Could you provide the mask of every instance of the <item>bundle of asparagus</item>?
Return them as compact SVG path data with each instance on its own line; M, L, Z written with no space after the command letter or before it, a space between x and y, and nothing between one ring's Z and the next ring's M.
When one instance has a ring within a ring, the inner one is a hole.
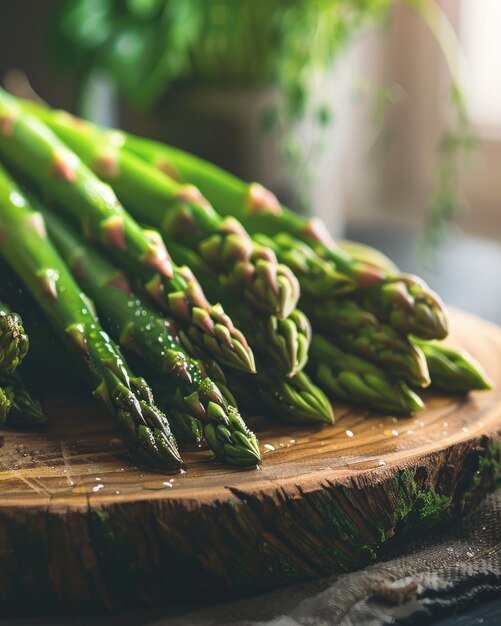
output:
M416 389L430 385L441 391L457 393L489 388L491 384L481 367L469 355L444 347L440 342L447 334L447 314L439 297L418 277L402 274L384 255L356 244L337 245L317 220L307 220L282 207L272 193L257 184L246 184L209 163L171 147L116 131L106 130L40 104L17 99L0 90L0 215L1 253L27 287L77 363L83 368L95 392L115 417L132 452L158 467L180 467L181 459L176 442L206 442L218 460L237 466L254 466L261 460L257 440L238 413L237 403L243 410L296 424L323 425L333 422L332 406L327 397L405 416L424 408ZM146 375L164 412L156 407L149 385L131 372L115 340ZM15 344L5 346L0 355L7 365L19 358Z

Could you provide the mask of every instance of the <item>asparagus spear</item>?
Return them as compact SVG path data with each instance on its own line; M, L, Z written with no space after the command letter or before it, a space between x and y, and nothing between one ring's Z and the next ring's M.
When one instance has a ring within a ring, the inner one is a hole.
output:
M285 320L280 320L275 316L259 317L255 316L239 303L235 301L227 303L226 307L232 316L250 339L253 352L259 356L261 361L276 369L281 374L288 377L292 377L303 369L307 361L311 335L311 326L309 320L303 312L297 309ZM197 351L195 347L189 345L188 339L184 337L181 342L187 347L188 352L202 358L206 356L203 351Z
M173 323L158 316L132 289L125 276L101 255L89 246L57 216L41 207L52 240L77 280L93 300L103 322L117 338L121 346L138 354L155 372L164 374L162 381L172 400L168 413L179 423L186 423L186 414L204 424L204 430L209 429L212 435L214 422L218 433L220 428L225 428L225 446L220 445L220 437L216 438L219 445L212 451L222 460L241 465L254 465L260 461L255 438L236 411L228 406L216 385L208 377L203 377L198 365L179 344L174 333L169 331Z
M300 372L291 378L285 377L279 374L272 369L260 366L257 375L251 380L246 376L228 372L228 386L240 406L247 411L253 411L257 414L263 414L274 420L295 424L323 425L334 423L332 407L324 393L319 387L314 384L305 372Z
M284 318L294 309L299 297L299 286L296 278L288 267L278 263L273 250L254 242L239 222L233 217L221 218L194 185L182 185L163 172L147 164L112 141L116 136L100 132L93 126L82 122L67 113L40 109L39 114L47 125L103 180L111 185L121 200L135 218L152 226L168 239L174 238L195 249L211 269L221 277L227 287L245 296L251 305L264 312Z
M331 264L334 271L344 276L343 285L350 281L364 293L364 305L401 334L412 334L425 339L443 339L448 333L447 319L444 306L440 299L424 282L415 276L395 273L355 259L338 247L328 233L324 225L317 219L307 219L296 214L281 205L273 194L257 183L248 184L204 160L167 145L121 133L119 141L133 153L180 180L195 184L222 215L233 215L238 218L251 234L260 233L273 237L280 232L287 232L290 236L311 246L320 257Z
M466 393L474 389L483 390L492 389L492 382L478 362L465 351L454 350L435 341L428 342L415 338L411 341L424 352L431 379L431 389L448 393ZM369 246L349 241L343 241L339 244L344 250L350 253L353 257L389 271L397 272L398 269L392 261L381 252Z
M96 305L99 316L103 323L117 339L122 348L128 349L138 354L164 375L167 382L173 379L190 391L194 390L200 385L201 375L196 365L179 345L170 330L171 323L158 315L139 295L135 294L127 277L98 251L89 245L67 224L57 215L38 204L30 197L31 203L42 213L52 241L75 278Z
M93 389L93 395L102 401L115 418L130 449L147 462L159 467L178 468L182 463L167 420L154 404L151 392L143 379L134 377L117 347L103 330L93 313L90 302L77 286L61 259L47 238L43 216L32 208L20 189L0 166L0 231L2 238L1 254L26 285L57 332L75 356L86 374Z
M392 413L408 415L424 408L424 404L417 394L404 383L390 377L380 368L366 360L341 350L333 341L316 334L312 340L309 370L314 380L335 399L363 405Z
M0 375L13 373L27 353L29 345L29 339L24 330L21 318L17 313L12 312L8 306L4 303L0 301Z
M254 362L244 337L233 325L230 319L220 311L220 307L211 307L194 277L187 268L174 267L159 234L155 231L144 231L123 208L112 189L95 176L61 141L51 130L35 117L25 113L11 96L0 90L0 153L9 165L18 169L43 190L44 195L57 201L59 210L69 214L80 226L81 231L88 239L97 240L112 255L150 297L160 306L188 324L192 341L197 341L228 365L250 371L254 371Z
M284 320L280 320L275 316L263 316L258 314L226 292L220 282L207 272L203 262L196 252L176 242L171 242L171 249L175 259L192 267L203 285L205 291L212 297L222 302L232 317L250 338L251 346L253 352L259 353L262 362L273 364L281 374L292 376L303 368L307 360L308 349L311 338L311 330L309 322L303 312L296 310ZM195 347L187 347L190 353L194 353ZM183 343L188 346L188 339L183 337ZM203 352L199 355L202 359Z
M7 416L7 424L17 426L30 426L42 424L46 421L46 417L43 412L40 402L32 396L18 372L6 377L2 377L1 384L4 392L10 402L11 407Z
M292 377L302 371L308 359L309 349L312 334L310 322L304 313L297 308L284 321L272 316L262 319L250 316L242 317L241 322L247 333L253 337L255 349L260 355L262 360L267 363L269 368L273 368L288 377Z
M21 311L30 335L34 337L33 347L28 358L23 365L28 368L32 378L45 384L55 375L67 385L74 385L81 381L77 377L63 345L37 313L38 306L8 268L1 267L1 279L8 283L9 293L14 289L17 308ZM251 465L250 459L254 459L252 465L259 461L259 452L255 438L247 456L241 454L242 434L249 438L253 436L246 430L236 411L227 412L229 426L221 420L221 416L213 411L213 406L207 406L209 417L220 420L220 429L211 425L209 434L212 438L216 457L238 466ZM168 417L176 437L179 433L180 441L199 444L203 434L203 428L200 421L179 407L180 403L174 391L165 385L165 380L161 380L158 374L148 372L148 380L151 380L158 404ZM231 448L228 439L228 430L234 432L239 423L243 427L241 433L232 435L234 446L239 445L232 459L228 459ZM215 372L220 380L222 370L217 362L211 359L211 371ZM172 320L165 320L168 325L168 330L171 335L178 338L176 327ZM198 366L204 380L208 378L206 371L202 363L198 361ZM201 389L200 396L207 399L212 390L210 385L209 389ZM234 400L225 390L224 398L227 403L236 406ZM47 353L51 355L50 361L46 358ZM217 404L214 394L211 399ZM51 378L46 377L49 370Z
M187 443L191 443L197 445L201 445L203 438L203 427L201 421L190 412L178 407L178 400L172 390L167 388L158 378L153 375L148 375L148 379L150 383L159 406L165 412L169 414L173 432L178 442Z
M346 350L369 360L383 367L397 379L401 379L414 385L422 387L429 386L430 378L425 358L421 350L406 339L401 337L390 327L380 323L372 313L364 310L354 301L341 299L336 301L320 302L308 302L307 312L313 323L314 329L335 337L335 341Z
M488 390L493 388L493 384L482 367L468 352L451 348L436 342L429 342L413 339L414 343L422 350L426 358L431 378L431 389L447 393L466 393L473 390Z

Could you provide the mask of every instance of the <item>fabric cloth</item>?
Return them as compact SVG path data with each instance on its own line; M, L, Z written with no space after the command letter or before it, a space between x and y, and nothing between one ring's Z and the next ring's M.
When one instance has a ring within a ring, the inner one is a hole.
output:
M389 541L381 561L360 571L291 587L239 601L194 610L180 609L175 612L160 608L112 616L80 618L76 620L9 620L9 626L198 626L324 626L336 624L342 626L378 626L384 624L428 624L440 618L466 610L476 603L501 597L501 488L484 500L477 510L447 528L403 544Z

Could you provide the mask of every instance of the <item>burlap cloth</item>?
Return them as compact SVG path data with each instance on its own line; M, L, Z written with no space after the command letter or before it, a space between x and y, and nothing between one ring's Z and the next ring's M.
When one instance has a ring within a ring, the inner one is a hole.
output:
M389 542L379 562L365 569L349 574L295 586L239 601L191 610L187 607L174 613L165 609L131 612L117 616L56 620L9 620L9 626L188 626L320 626L336 624L347 626L351 625L408 624L430 623L439 618L464 611L476 603L501 597L501 488L485 499L479 507L463 519L442 530L400 545L396 542Z

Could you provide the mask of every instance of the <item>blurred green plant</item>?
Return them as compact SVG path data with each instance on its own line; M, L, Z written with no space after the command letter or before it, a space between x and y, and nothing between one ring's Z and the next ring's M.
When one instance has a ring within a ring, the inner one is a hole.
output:
M345 50L348 42L366 26L384 22L397 0L61 0L57 5L49 40L53 64L65 73L76 75L83 94L90 77L98 72L107 76L128 101L137 107L151 109L172 85L223 87L273 87L281 94L280 103L264 112L263 130L278 128L282 139L281 151L292 170L296 170L307 190L315 154L322 148L321 130L331 122L332 114L329 105L313 103L313 85L322 79ZM451 101L457 123L450 125L441 147L435 187L431 195L427 224L427 241L434 243L460 207L455 174L460 153L470 142L454 61L457 44L453 31L435 0L400 0L411 6L430 27L443 51L451 73L453 97ZM303 150L292 128L308 115L313 122L317 137L309 148L306 167ZM379 104L385 106L386 95Z
M394 0L62 0L57 5L49 40L53 64L65 73L76 76L80 87L80 114L85 108L88 81L97 74L107 76L129 103L138 108L150 109L172 86L274 88L280 97L262 113L263 132L277 131L280 138L279 149L294 179L299 181L297 203L305 209L309 205L313 166L323 147L322 131L332 120L331 106L313 101L314 84L322 81L349 42L365 26L385 19ZM312 130L309 145L305 147L295 130L295 123L309 118Z
M394 0L63 0L58 3L49 40L54 64L67 73L76 73L83 82L91 72L98 70L108 75L131 103L143 107L151 107L174 82L216 86L238 85L253 86L278 86L283 94L288 117L297 118L304 114L308 105L312 77L327 70L349 40L367 20L385 17ZM325 108L316 112L321 120L325 116Z
M419 242L418 255L422 264L430 269L434 264L438 246L449 234L451 225L457 216L466 210L467 206L466 200L462 193L459 178L460 171L471 153L476 143L469 121L460 80L460 63L462 52L455 32L439 4L434 0L407 0L410 5L429 27L442 51L449 73L450 82L449 109L449 120L439 144L436 170L431 192L428 201L422 237Z

